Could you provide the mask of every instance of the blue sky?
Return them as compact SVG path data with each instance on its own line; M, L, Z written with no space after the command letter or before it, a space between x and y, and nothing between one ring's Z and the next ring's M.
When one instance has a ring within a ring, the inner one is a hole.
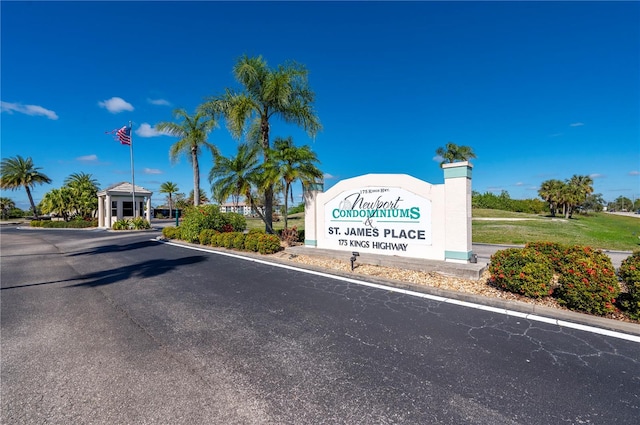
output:
M36 187L34 194L37 203L48 190L60 187L70 173L91 173L103 188L131 178L129 149L103 133L133 122L135 183L154 192L153 205L162 204L164 196L157 193L161 182L174 181L185 194L192 190L192 169L186 158L172 165L167 152L176 139L153 131L155 123L172 120L172 110L179 107L193 113L206 97L222 93L226 87L238 88L231 72L240 55L262 55L272 68L292 59L308 67L310 84L316 95L315 107L324 128L313 141L300 129L274 122L271 136L293 136L296 145L308 144L319 155L327 189L342 179L370 173L404 173L437 185L444 179L434 151L450 141L474 149L473 189L482 193L508 191L512 198L535 198L541 181L568 178L575 174L592 176L595 190L609 202L620 196L640 198L640 2L19 2L1 2L1 157L29 156L54 183ZM222 123L208 138L227 156L235 154L237 144ZM210 194L207 176L213 162L208 152L201 156L201 186ZM28 205L24 190L4 193L25 209Z

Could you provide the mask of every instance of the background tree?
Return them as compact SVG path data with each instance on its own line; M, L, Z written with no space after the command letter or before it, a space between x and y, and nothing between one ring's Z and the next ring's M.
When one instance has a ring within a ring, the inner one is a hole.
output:
M550 212L552 217L555 217L560 197L564 184L562 181L556 179L552 179L543 182L538 190L539 196L549 204Z
M169 214L169 218L171 218L171 211L173 207L173 195L179 191L177 184L173 182L168 181L161 184L159 191L161 193L166 193L168 198Z
M98 181L89 174L82 172L80 173L74 173L65 179L64 183L66 188L70 189L71 195L71 205L76 214L84 218L89 218L94 217L98 207L97 193L99 190Z
M52 189L46 193L40 203L40 208L44 214L55 214L62 217L64 221L69 221L71 214L74 209L72 198L73 196L71 189L67 187L63 187L58 189Z
M286 123L296 125L304 129L312 138L322 128L313 106L315 96L308 84L308 72L304 66L293 62L270 69L263 57L249 57L245 55L238 60L233 69L233 74L243 90L238 92L227 88L224 94L212 98L201 106L201 110L206 111L212 118L222 114L226 121L227 127L232 135L239 139L245 135L250 143L257 143L261 146L265 164L269 162L271 121L275 117ZM267 232L273 233L272 223L273 211L274 183L267 179L263 179L265 203L263 218Z
M207 141L208 135L217 124L214 115L208 115L203 112L198 112L190 117L184 109L176 109L174 112L174 118L181 120L179 123L167 122L160 122L155 126L157 130L180 138L175 144L170 147L170 158L172 162L176 162L180 154L185 154L188 158L193 167L193 194L194 192L193 203L196 206L200 204L200 198L194 194L200 193L200 175L198 158L203 148L209 149L215 158L218 154L218 150L216 146Z
M316 154L311 149L308 145L297 147L293 144L293 139L290 137L286 139L278 138L274 140L273 158L276 163L276 169L282 180L284 189L283 193L284 199L284 229L288 228L288 199L290 198L293 203L293 183L300 180L303 186L316 181L322 178L323 174L315 165L318 161Z
M459 146L451 142L448 142L445 147L439 147L436 151L436 155L442 158L440 165L447 163L451 163L459 161L467 161L472 158L476 158L476 156L470 147L466 146Z
M249 204L253 206L251 190L256 181L256 175L259 169L259 161L257 156L258 148L256 145L249 145L243 144L238 146L236 155L233 157L218 156L209 174L209 180L212 192L215 193L217 198L224 200L231 198L234 205L238 206L240 197L244 196Z
M15 203L11 198L5 197L0 197L0 214L2 219L8 219L10 210L14 209L15 207Z
M203 189L199 190L200 195L198 199L199 200L198 205L202 204L206 204L209 203L209 199ZM189 195L186 200L189 205L195 205L193 204L194 196L194 191L190 191Z
M4 158L0 164L0 188L12 190L17 190L21 188L25 189L35 218L38 218L38 213L30 190L37 184L49 184L52 180L47 176L39 171L42 167L35 167L31 157L25 159L19 155L13 158Z

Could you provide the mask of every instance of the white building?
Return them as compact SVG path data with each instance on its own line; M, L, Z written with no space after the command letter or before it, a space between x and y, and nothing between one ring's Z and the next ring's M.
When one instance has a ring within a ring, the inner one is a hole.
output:
M97 193L98 199L98 227L107 228L111 228L115 221L127 218L141 217L144 210L146 212L146 220L151 222L151 198L152 192L140 186L135 185L135 193L136 207L134 212L133 193L131 183L121 182Z

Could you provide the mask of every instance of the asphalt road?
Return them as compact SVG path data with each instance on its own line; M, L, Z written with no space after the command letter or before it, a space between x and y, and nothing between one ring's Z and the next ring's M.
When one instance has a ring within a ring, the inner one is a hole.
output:
M117 233L98 231L1 229L1 423L14 424L385 424L394 423L417 424L636 424L640 413L640 343L445 303L246 260L152 242L157 233Z

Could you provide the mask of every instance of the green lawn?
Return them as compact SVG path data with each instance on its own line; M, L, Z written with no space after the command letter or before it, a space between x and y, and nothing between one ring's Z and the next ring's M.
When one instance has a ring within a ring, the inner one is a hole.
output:
M632 251L640 248L640 218L615 215L604 213L586 215L576 215L573 219L567 220L559 216L555 218L540 215L508 212L500 210L474 209L472 213L474 219L472 223L472 242L522 245L528 242L547 241L573 245L583 245L601 249ZM298 213L289 217L289 227L295 226L300 230L304 229L304 213ZM264 229L264 225L260 219L247 219L247 229L257 228ZM284 220L274 222L274 228L278 230L284 228ZM526 219L516 221L507 219ZM491 220L482 220L482 218L491 218Z
M481 243L521 244L537 241L547 241L568 244L584 245L602 249L632 251L640 248L640 218L615 215L604 213L586 215L575 215L570 221L560 217L554 218L538 215L515 213L496 210L474 209L472 214L475 219L472 223L472 242ZM497 218L497 220L480 220L476 218ZM510 218L527 219L518 221L506 220Z

